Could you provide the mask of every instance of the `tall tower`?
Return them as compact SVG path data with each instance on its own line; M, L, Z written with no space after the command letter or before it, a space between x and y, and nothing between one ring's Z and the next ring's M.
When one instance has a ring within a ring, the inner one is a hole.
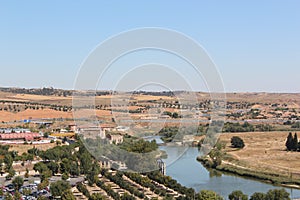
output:
M159 168L159 171L164 175L166 175L166 164L161 160L163 159L157 159L157 163Z

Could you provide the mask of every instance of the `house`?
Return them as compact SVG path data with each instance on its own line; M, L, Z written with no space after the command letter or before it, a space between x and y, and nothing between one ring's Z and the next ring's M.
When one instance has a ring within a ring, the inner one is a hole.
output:
M116 126L115 124L100 124L100 127L102 131L106 132L107 131L111 131L115 130Z
M111 162L108 160L99 160L99 164L101 168L106 169L110 169L111 167Z
M129 131L129 127L123 126L118 126L117 125L116 130L120 132L125 132Z
M54 124L53 123L52 121L40 121L32 120L31 122L38 125L43 125L47 127L49 127Z
M110 132L106 134L106 138L109 140L110 144L114 143L115 144L119 144L123 142L123 135L117 132Z
M38 133L10 133L8 134L0 134L0 140L19 140L30 141L37 140L41 139L41 135Z
M0 133L29 133L31 132L30 129L18 128L0 128Z
M109 169L113 168L118 170L127 169L126 164L124 162L120 161L115 161L103 156L99 159L99 162L98 162L101 168L108 169Z
M99 135L102 138L103 133L99 127L97 126L91 126L89 127L80 127L80 134L84 136L86 138L94 138L94 139L98 137Z
M75 124L69 124L68 127L70 131L75 132L77 131L77 125Z
M115 131L116 129L115 127L117 126L114 124L100 124L100 137L101 139L105 139L106 137L106 133L110 131Z

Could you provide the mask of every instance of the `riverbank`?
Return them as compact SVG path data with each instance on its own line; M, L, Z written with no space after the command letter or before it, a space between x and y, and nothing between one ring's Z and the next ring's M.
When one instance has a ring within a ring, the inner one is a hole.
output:
M222 152L221 163L217 166L210 166L206 158L196 158L207 167L214 167L219 171L231 173L239 176L252 178L269 183L277 185L281 185L287 187L300 188L300 152L289 152L285 150L285 143L288 132L280 132L276 131L272 132L258 132L236 133L222 133L219 139L226 146L221 150ZM245 146L243 149L232 148L230 141L233 136L237 136L244 140Z
M208 170L213 169L218 171L240 176L258 180L267 183L280 186L298 189L300 189L300 180L297 180L290 177L279 175L278 173L274 172L268 172L256 170L227 161L222 160L222 164L214 168L209 165L208 162L207 158L203 157L197 157L197 160L203 164Z

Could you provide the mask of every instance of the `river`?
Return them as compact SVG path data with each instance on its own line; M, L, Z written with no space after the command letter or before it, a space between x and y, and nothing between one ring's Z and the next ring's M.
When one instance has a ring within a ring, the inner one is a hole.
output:
M216 192L227 199L228 195L235 190L240 190L246 194L250 197L254 192L262 192L266 193L269 189L279 189L283 187L273 185L262 182L252 179L244 178L240 176L230 175L218 172L217 175L210 173L201 163L196 160L196 157L199 155L198 148L190 147L168 146L160 146L159 148L164 151L168 154L168 159L163 159L167 166L166 173L177 181L184 186L194 188L197 193L201 190L212 190ZM296 189L284 188L289 193L291 198L300 198L300 190ZM156 136L152 137L146 137L145 140L150 140L155 139L159 144L163 143L159 137Z
M251 179L244 178L240 176L231 175L220 173L216 173L219 175L213 175L196 160L196 157L199 155L198 148L178 147L164 146L160 146L160 149L165 151L168 155L168 159L162 159L167 163L167 168L166 173L184 186L194 188L198 192L201 190L212 190L224 197L227 198L230 193L235 190L241 190L250 197L254 192L262 192L266 193L268 190L277 188L278 189L283 187L274 186L270 184L265 183ZM300 190L296 189L285 188L292 198L300 198Z

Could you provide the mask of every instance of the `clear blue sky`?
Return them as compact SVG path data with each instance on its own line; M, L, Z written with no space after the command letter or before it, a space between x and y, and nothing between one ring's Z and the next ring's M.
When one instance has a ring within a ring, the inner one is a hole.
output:
M78 70L82 62L90 52L102 41L111 36L130 29L142 27L159 27L173 29L192 37L204 47L217 65L223 78L226 91L241 91L248 92L255 91L278 92L300 92L300 1L278 1L274 0L266 1L255 0L251 1L135 1L62 1L58 0L44 1L32 1L0 1L0 67L1 71L0 86L37 87L52 86L58 88L72 88Z

